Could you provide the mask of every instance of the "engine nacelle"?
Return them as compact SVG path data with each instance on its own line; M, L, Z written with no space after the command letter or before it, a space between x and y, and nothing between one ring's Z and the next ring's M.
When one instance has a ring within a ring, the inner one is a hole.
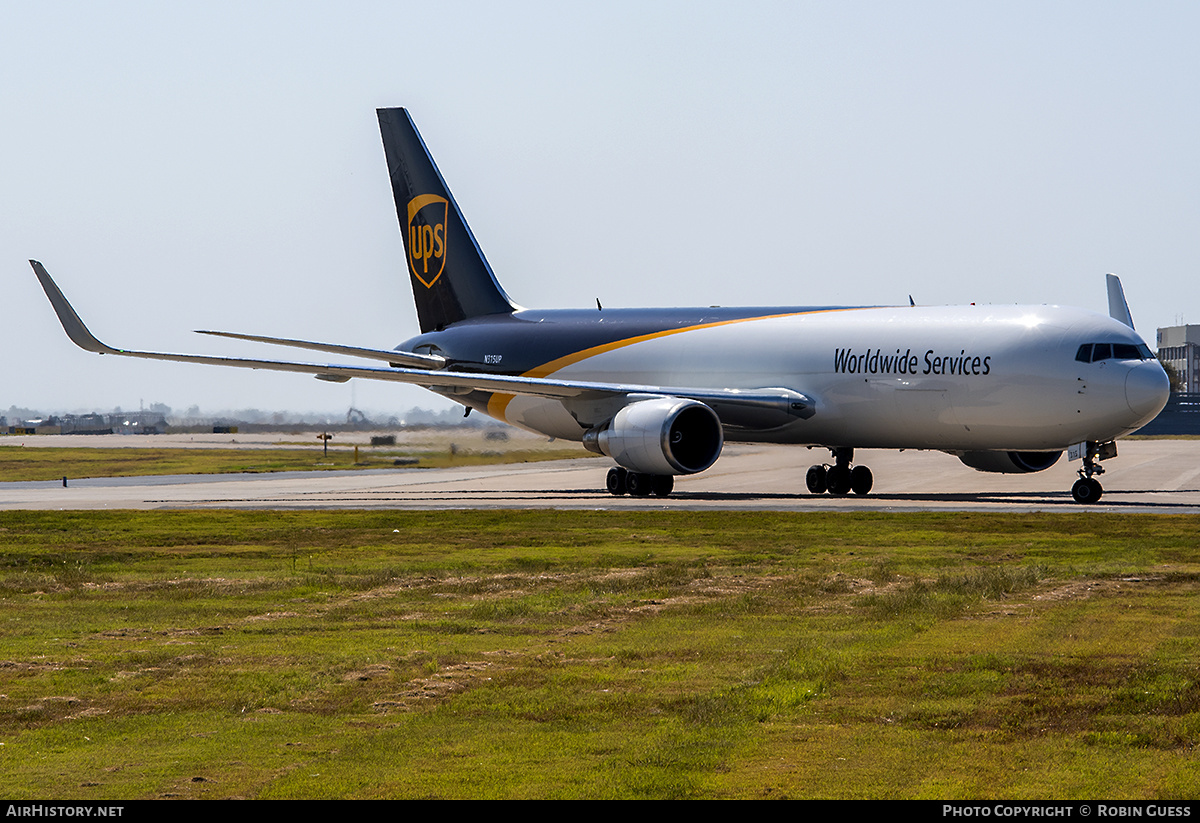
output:
M697 401L671 397L663 397L638 401L622 408L609 423L591 430L584 435L583 445L591 451L611 457L620 465L631 471L651 475L674 475L698 473L710 467L719 457L723 444L723 429L717 414L708 406Z
M974 451L958 454L962 463L978 471L1001 473L1031 473L1046 470L1057 462L1063 452Z

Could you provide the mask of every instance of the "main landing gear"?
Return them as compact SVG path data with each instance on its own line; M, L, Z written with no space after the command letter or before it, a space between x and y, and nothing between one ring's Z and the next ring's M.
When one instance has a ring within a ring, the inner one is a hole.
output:
M830 449L836 465L818 464L809 468L806 475L806 484L809 491L814 494L821 494L827 491L836 496L844 496L852 492L858 495L865 495L872 489L873 477L868 467L862 465L851 467L853 456L853 448Z
M1103 474L1105 470L1097 461L1116 456L1116 446L1114 442L1105 443L1087 442L1085 446L1083 465L1079 470L1079 478L1072 487L1072 496L1077 503L1088 504L1097 502L1103 493L1103 489L1100 483L1092 477L1096 474Z
M614 467L609 470L606 480L606 488L612 495L619 496L627 493L634 497L647 497L653 495L659 497L666 497L673 491L673 477L669 475L654 475L631 472L622 467Z

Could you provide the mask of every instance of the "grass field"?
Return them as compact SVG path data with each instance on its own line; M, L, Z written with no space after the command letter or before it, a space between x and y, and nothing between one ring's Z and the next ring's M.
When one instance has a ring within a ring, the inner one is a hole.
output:
M1087 514L1066 515L467 512L0 512L0 786L10 799L457 797L1197 798L1200 794L1200 517Z
M320 447L263 449L171 448L75 448L0 446L0 482L57 480L65 476L69 478L144 476L148 475L250 473L404 467L436 467L514 463L536 460L586 457L590 454L573 443L541 444L536 448L507 448L503 450L458 450L422 448L405 450L387 448L337 449L325 454Z

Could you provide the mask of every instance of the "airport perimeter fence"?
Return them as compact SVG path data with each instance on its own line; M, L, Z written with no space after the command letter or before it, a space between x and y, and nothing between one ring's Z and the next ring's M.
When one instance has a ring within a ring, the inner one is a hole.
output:
M1172 393L1164 410L1150 423L1138 431L1137 435L1200 435L1200 393L1179 393Z

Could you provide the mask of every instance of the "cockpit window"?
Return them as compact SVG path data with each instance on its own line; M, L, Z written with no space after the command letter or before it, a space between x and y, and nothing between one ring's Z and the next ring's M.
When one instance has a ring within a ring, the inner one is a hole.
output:
M1121 360L1145 360L1154 359L1154 355L1147 345L1143 344L1111 343L1088 343L1080 346L1075 359L1080 362L1097 362L1110 359Z

